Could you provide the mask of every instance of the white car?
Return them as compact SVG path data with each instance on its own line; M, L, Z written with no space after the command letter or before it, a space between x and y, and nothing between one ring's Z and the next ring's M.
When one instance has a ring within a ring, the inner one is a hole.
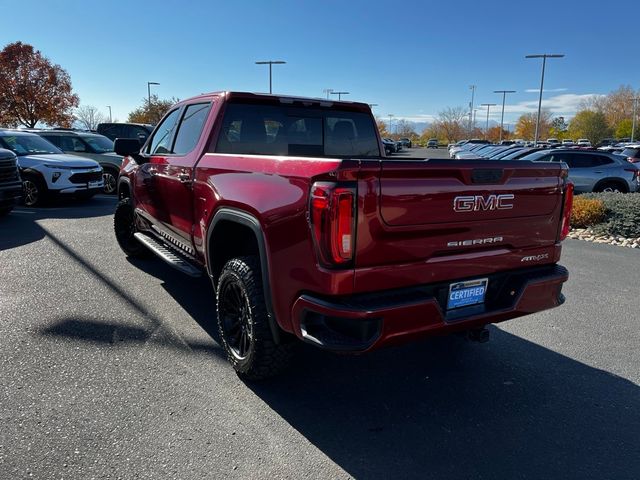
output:
M562 145L565 146L570 146L574 145L574 141L570 139L566 139L562 140Z
M35 134L26 132L6 129L0 129L0 147L13 151L18 159L18 165L23 184L24 202L26 206L35 206L41 204L50 196L55 194L77 196L88 198L100 192L104 185L102 168L96 161L65 154L51 143Z
M584 139L584 138L582 139L578 139L577 144L579 146L587 147L591 147L591 143L588 139Z

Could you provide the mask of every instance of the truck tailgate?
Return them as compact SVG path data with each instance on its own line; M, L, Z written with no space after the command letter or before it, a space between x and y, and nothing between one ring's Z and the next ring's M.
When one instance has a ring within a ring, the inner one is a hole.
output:
M370 278L377 267L391 266L389 288L416 283L467 277L555 261L555 250L561 217L564 179L563 164L523 161L382 160L378 162L362 162L358 191L360 196L356 245L356 291L371 287L361 282L365 277ZM534 262L522 261L526 252L543 255Z

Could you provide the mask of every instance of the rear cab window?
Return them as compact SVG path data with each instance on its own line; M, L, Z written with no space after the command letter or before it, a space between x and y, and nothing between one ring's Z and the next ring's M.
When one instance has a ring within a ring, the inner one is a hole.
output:
M380 156L379 146L372 117L368 113L317 107L298 107L290 105L278 105L251 103L231 103L227 105L224 114L222 128L215 146L216 153L324 157L352 157L363 158Z

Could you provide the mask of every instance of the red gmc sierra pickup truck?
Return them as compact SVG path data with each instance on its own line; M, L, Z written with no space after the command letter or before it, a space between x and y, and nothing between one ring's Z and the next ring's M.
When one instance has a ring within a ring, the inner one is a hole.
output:
M367 104L295 97L219 91L182 101L166 114L141 149L138 139L116 139L116 152L125 157L118 181L119 203L113 219L117 242L129 257L153 253L187 275L209 274L215 290L220 343L239 376L257 380L278 373L288 361L296 338L332 352L362 352L435 334L464 331L484 341L487 325L563 304L561 289L569 274L559 263L561 243L568 233L573 191L565 164L552 162L409 159L387 159L370 110Z

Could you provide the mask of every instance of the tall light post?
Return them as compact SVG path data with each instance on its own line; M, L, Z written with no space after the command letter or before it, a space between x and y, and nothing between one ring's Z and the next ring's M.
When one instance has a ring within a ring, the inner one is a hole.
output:
M493 104L488 103L484 104L481 104L481 106L486 106L487 108L486 126L485 133L485 139L487 139L488 135L489 115L490 108L491 106L495 106L498 104Z
M499 140L501 143L502 139L502 136L504 120L504 114L505 102L506 94L509 93L515 93L515 91L509 90L497 90L499 91L494 91L494 93L502 93L503 95L502 110L501 118L500 133Z
M543 95L544 78L546 62L546 58L560 58L564 57L564 54L535 54L533 55L526 55L525 58L543 58L542 69L541 82L539 96L539 100L537 117L535 133L534 144L537 143L538 139L540 121L541 109L542 93Z
M332 91L331 94L334 95L338 95L338 99L340 102L341 98L341 95L346 95L350 94L350 92L342 91Z
M333 91L333 89L327 88L328 89L323 89L323 93L326 93L326 98L329 99L330 97L330 95Z
M286 64L286 62L281 60L275 60L277 61L270 60L268 61L256 61L255 64L260 65L264 65L268 64L269 66L269 92L271 95L272 91L272 65L277 64Z
M377 107L378 105L379 104L372 103L370 104L368 104L371 109L373 109L373 107Z
M477 89L476 85L470 85L469 88L472 92L471 101L469 105L470 106L469 115L469 127L470 133L472 130L472 122L474 106L474 98L476 87ZM475 122L473 122L473 128L475 128Z
M149 110L151 106L151 101L150 86L153 85L161 85L157 82L147 82L148 90L148 106Z
M111 124L112 120L112 110L110 105L107 105L107 107L109 110L109 121Z
M636 122L636 113L637 109L638 97L634 97L633 110L632 124L631 141L632 142L634 141Z
M392 119L394 116L394 114L388 114L389 118L389 132L387 133L391 134L392 123Z

